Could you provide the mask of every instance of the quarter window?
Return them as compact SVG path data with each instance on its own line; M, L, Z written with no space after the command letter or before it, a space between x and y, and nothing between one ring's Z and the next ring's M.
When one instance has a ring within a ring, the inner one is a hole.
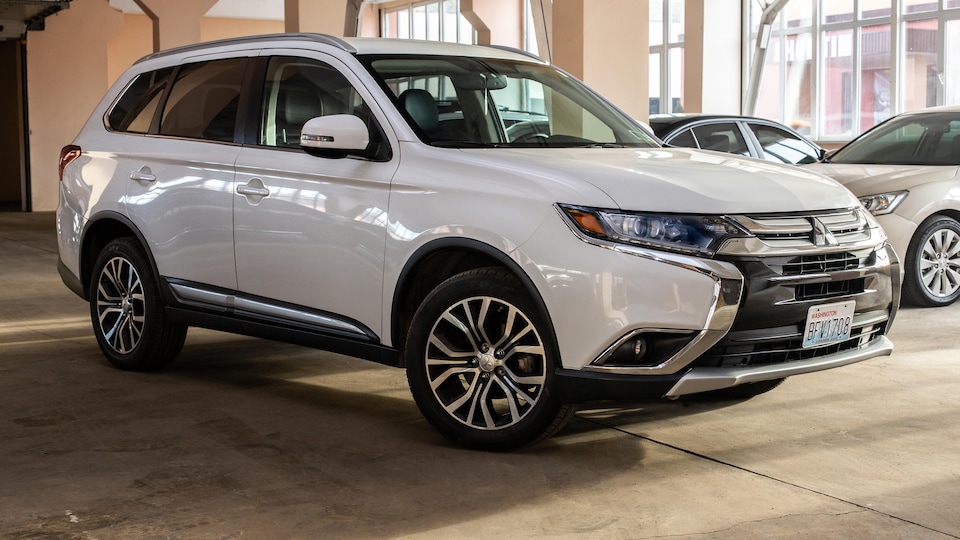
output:
M737 124L731 123L720 123L697 126L692 129L701 149L731 153L749 156L749 150Z
M698 147L697 142L693 136L692 132L688 129L685 129L672 138L668 141L666 141L669 145L679 147L696 148Z
M817 151L804 141L784 130L770 126L747 123L755 135L763 150L764 158L770 161L781 162L791 164L801 164L816 163L818 159Z
M182 67L171 90L164 109L159 134L164 135L227 142L234 141L239 100L247 59L238 58L190 64Z
M157 110L164 90L168 84L173 68L165 68L160 70L141 74L129 85L108 115L107 122L109 127L116 131L135 133L147 133Z

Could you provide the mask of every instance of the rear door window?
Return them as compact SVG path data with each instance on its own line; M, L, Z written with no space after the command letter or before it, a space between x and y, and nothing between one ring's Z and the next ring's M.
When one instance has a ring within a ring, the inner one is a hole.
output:
M226 142L233 142L236 127L239 101L247 61L246 57L189 64L182 67L177 76L165 105L160 128L161 135Z

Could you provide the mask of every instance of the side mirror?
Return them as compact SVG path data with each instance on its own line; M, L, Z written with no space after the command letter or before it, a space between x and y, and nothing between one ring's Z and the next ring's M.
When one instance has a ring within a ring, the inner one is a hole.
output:
M300 146L311 155L330 158L341 158L353 154L365 154L370 142L370 135L366 124L358 117L346 114L340 114L313 118L307 121L301 129Z

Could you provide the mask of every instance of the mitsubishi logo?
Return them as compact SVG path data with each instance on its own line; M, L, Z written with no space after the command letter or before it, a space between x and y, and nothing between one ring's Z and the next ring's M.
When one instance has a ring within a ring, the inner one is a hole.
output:
M816 217L811 217L810 220L813 228L811 234L811 242L815 245L820 247L833 246L838 246L839 242L826 226Z

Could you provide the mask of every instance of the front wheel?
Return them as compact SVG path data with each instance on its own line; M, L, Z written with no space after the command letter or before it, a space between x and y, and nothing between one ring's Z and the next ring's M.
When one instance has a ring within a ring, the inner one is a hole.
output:
M960 295L960 223L953 219L945 216L934 216L925 221L918 227L917 232L911 241L905 259L905 269L904 298L911 304L929 307L947 306L955 302Z
M406 358L408 382L415 401L425 418L441 433L458 444L482 450L506 451L548 437L560 429L576 410L574 405L561 403L553 387L554 373L558 361L551 329L512 274L498 267L466 271L443 282L423 301L411 324Z
M158 369L166 365L178 355L184 343L187 330L186 326L173 323L166 318L158 287L147 256L138 242L131 238L120 238L109 243L103 248L94 265L90 289L90 309L94 332L101 350L110 362L121 369L142 371Z

